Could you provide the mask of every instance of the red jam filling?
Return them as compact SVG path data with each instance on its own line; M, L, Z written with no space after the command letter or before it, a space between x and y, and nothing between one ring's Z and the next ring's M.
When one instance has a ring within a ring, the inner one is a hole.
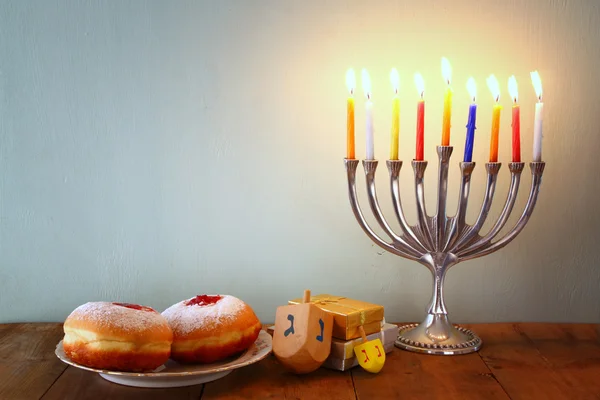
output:
M137 310L151 312L156 312L155 310L149 307L139 305L135 304L127 303L120 303L114 302L113 304L115 305L124 307Z
M210 305L215 304L220 300L222 299L222 296L218 295L197 295L197 296L185 302L185 305L188 306L196 305L201 306L206 306Z

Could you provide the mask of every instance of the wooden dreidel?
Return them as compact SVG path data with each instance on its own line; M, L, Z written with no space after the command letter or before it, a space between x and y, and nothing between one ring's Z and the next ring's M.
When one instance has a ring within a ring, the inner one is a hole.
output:
M282 365L294 373L301 374L312 372L320 367L330 354L333 323L333 316L310 302L310 291L305 289L302 304L281 306L277 308L275 322L272 345L274 354Z
M368 341L362 325L359 329L362 339L362 343L354 347L354 352L360 366L367 371L373 373L378 373L382 368L385 362L386 357L383 345L379 338L369 341Z

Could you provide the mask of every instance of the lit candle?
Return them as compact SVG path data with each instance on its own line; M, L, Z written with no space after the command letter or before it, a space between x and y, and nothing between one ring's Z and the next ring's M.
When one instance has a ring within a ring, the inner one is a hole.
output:
M467 82L467 89L472 100L472 103L469 108L468 121L466 126L467 130L464 157L463 162L472 162L472 158L474 142L474 135L476 127L476 113L477 109L476 100L476 84L474 79L470 77Z
M535 109L534 131L533 144L533 162L542 162L542 136L543 138L542 129L543 113L542 90L542 85L541 80L537 71L533 71L535 72L531 72L531 77L532 81L538 100Z
M398 160L399 140L399 124L400 102L398 97L399 85L399 75L397 70L393 68L390 74L390 79L394 90L394 94L392 112L392 120L391 139L390 160Z
M366 143L366 160L374 160L374 138L373 115L373 104L371 98L371 84L369 74L364 68L362 71L362 83L363 89L365 93L366 99Z
M499 100L500 92L499 84L497 80L493 74L487 80L488 86L495 100L495 104L493 109L492 120L492 125L490 147L490 151L489 162L497 162L498 160L499 129L500 121L500 113L502 108L499 104Z
M520 135L520 108L518 104L518 88L516 79L514 75L509 78L508 85L509 94L513 100L512 113L512 162L521 162Z
M452 70L449 61L444 57L442 60L442 75L447 85L444 100L443 118L442 137L442 146L449 146L450 142L451 112L452 106L452 91L450 86L451 80L451 76Z
M424 82L422 77L420 73L416 73L414 77L416 87L418 92L420 96L417 106L417 115L416 138L416 153L415 160L420 161L424 160L424 114L425 110L424 95Z
M356 84L355 74L353 69L348 69L346 76L346 83L348 88L349 94L347 101L347 159L355 159L355 128L354 105L354 99L353 95Z

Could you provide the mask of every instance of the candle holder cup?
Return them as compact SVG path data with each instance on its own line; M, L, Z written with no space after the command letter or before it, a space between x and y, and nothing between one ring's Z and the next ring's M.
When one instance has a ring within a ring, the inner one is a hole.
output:
M406 221L402 206L399 179L402 161L394 160L387 161L393 207L402 233L398 234L393 231L383 215L377 199L375 183L375 175L378 160L363 160L369 206L375 219L390 240L386 241L376 234L367 223L357 200L356 173L359 160L345 159L350 203L358 223L371 240L390 253L421 263L430 270L433 276L433 295L425 318L421 324L401 325L395 345L405 350L438 355L452 355L476 352L482 345L481 339L471 330L451 324L443 295L444 280L448 270L457 263L490 254L504 247L520 233L530 218L537 200L545 166L544 162L530 162L532 181L527 203L518 221L508 233L498 238L500 232L505 225L513 209L517 195L524 163L515 161L508 165L512 177L503 209L489 232L480 236L480 231L487 218L495 192L497 179L501 163L486 163L487 179L484 197L479 214L472 226L465 222L472 173L475 166L475 162L460 162L461 177L457 210L453 217L448 217L446 211L447 189L449 163L453 146L437 146L437 152L439 161L438 176L437 211L432 217L426 211L424 193L424 176L428 161L412 161L417 211L417 224L412 226Z

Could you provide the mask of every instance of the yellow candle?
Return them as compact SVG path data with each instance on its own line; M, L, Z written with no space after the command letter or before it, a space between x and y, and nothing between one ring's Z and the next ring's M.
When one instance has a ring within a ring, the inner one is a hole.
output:
M500 115L502 107L499 104L500 89L499 84L497 80L493 74L487 80L488 86L495 100L495 104L493 109L492 118L492 125L490 145L490 151L489 162L498 162L499 133L500 119Z
M347 159L355 159L355 131L354 127L355 123L354 110L354 99L353 94L356 83L355 75L353 69L348 69L346 76L346 82L350 94L347 100Z
M451 78L451 67L449 61L444 57L442 60L442 74L447 85L444 100L443 118L442 137L442 146L450 146L451 109L452 111L452 91L450 86Z
M399 80L399 76L397 71L395 68L391 70L390 78L395 94L393 99L392 112L392 122L391 137L390 160L398 160L399 140L399 124L400 102L398 96Z

